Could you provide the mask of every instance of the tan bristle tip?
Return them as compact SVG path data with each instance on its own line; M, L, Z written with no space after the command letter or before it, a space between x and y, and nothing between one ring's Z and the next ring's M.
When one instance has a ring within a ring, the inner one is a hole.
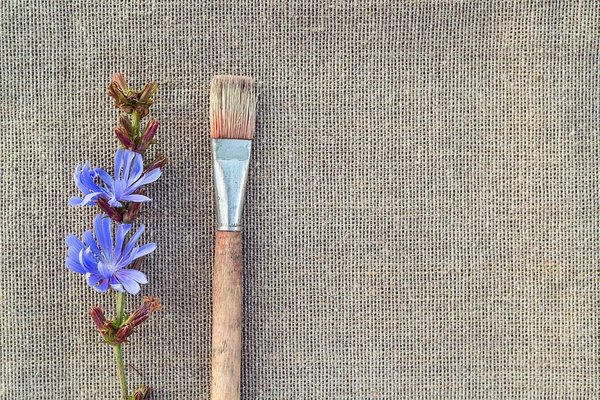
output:
M255 126L256 104L256 92L254 79L248 77L232 76L214 76L211 82L210 103L210 117L211 137L217 139L243 139L252 140Z

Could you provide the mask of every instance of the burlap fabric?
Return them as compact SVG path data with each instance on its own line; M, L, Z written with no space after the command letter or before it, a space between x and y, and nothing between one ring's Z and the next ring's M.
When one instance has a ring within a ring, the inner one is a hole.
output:
M65 269L65 235L90 229L95 210L67 207L67 198L77 193L71 178L76 164L87 160L110 169L116 144L111 131L118 114L104 92L112 72L123 72L136 87L151 78L161 83L152 114L160 119L158 149L171 157L163 178L150 189L153 200L142 219L148 227L145 239L160 246L144 265L150 281L141 294L158 294L167 308L153 316L125 349L126 358L143 376L130 369L130 386L143 382L155 388L155 399L209 399L212 258L214 226L208 118L208 85L212 74L242 74L257 77L261 90L255 146L246 211L242 397L249 399L592 399L600 395L599 163L600 157L599 4L594 1L156 1L6 1L0 4L0 218L0 399L117 399L118 389L111 349L99 344L86 308L98 304L111 311L115 299L94 293L79 276ZM128 302L129 311L141 300L139 295Z

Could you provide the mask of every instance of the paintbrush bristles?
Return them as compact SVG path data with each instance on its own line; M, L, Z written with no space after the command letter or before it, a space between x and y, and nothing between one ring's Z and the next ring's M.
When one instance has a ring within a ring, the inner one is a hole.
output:
M214 76L211 83L210 104L210 117L211 137L215 139L243 139L252 140L255 126L256 104L256 97L255 82L253 78L234 76Z

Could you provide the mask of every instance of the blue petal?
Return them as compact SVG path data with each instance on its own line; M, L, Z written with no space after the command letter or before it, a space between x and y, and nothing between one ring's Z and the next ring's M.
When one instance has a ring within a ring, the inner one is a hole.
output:
M96 192L101 191L100 187L99 187L95 184L90 176L89 165L90 164L86 162L83 168L82 172L80 176L81 183L87 187L89 192L90 191Z
M150 253L156 249L156 245L154 243L150 243L145 245L144 245L139 248L136 248L135 251L134 259L144 256Z
M87 270L87 267L84 258L85 250L81 250L79 253L78 257L78 261L82 268L83 268L87 271L85 272L91 272Z
M94 256L92 250L88 247L83 253L83 255L82 260L83 258L82 264L86 269L87 267L88 272L97 272L99 260Z
M124 194L127 189L127 182L124 180L120 179L116 179L112 188L112 193L111 191L112 197L116 200L120 200L122 195Z
M144 232L145 226L142 224L135 234L131 237L122 254L124 255L128 255L132 250L135 245L142 234Z
M97 198L98 197L104 193L101 192L93 192L88 194L84 197L79 205L95 205Z
M100 251L92 234L91 231L85 231L83 235L83 240L86 244L92 251L97 258L101 261L105 261L103 256Z
M107 279L111 278L113 274L103 262L99 262L97 267L98 269L98 273L102 275L105 279Z
M130 195L125 195L120 197L120 199L124 201L140 202L148 202L152 200L149 197L137 194L128 194Z
M130 229L131 228L131 224L122 224L117 228L115 241L115 248L114 255L115 259L119 258L122 252L124 244L124 240L126 235Z
M119 270L115 275L116 277L121 283L127 292L136 295L140 290L140 285L130 275L125 272L129 270Z
M73 234L69 234L65 239L66 242L68 246L76 248L78 250L84 249L85 247L81 241L74 235Z
M111 277L109 283L111 287L112 288L117 291L122 292L124 291L122 286L119 282L115 277Z
M73 175L74 181L76 185L82 193L86 194L88 191L87 187L82 183L80 177L82 172L81 171L82 167L81 165L77 165L75 171Z
M114 181L112 177L106 172L103 170L99 168L97 168L96 171L101 180L106 184L108 188L112 188Z
M128 150L125 150L124 160L124 164L123 173L121 177L121 179L127 182L129 181L130 173L132 165L131 166L132 162L138 153Z
M94 228L96 239L101 249L105 259L110 260L113 256L113 244L111 230L111 220L102 214L99 214L94 221Z
M118 150L115 155L114 166L114 175L117 180L119 177L120 172L123 159L124 150Z
M83 268L79 262L74 260L71 258L67 258L65 262L67 268L76 273L83 274L87 272L85 268Z
M115 207L122 207L122 203L118 202L115 197L112 197L108 202L110 206Z
M83 199L76 197L71 197L68 202L69 205L72 206L77 206L82 204L80 203L84 200Z
M130 193L137 189L139 187L146 184L151 183L155 181L160 177L162 173L160 169L154 169L140 178L139 180L132 185L130 185L127 191Z
M141 176L143 172L143 168L144 169L142 156L138 153L135 157L134 162L133 168L132 168L130 177L128 181L128 185L130 185L137 181Z
M87 273L85 277L88 284L88 285L93 287L94 286L101 280L102 280L102 276L97 274L95 274Z
M69 247L68 252L68 257L74 261L78 263L79 263L79 254L82 249L78 249L75 247Z
M92 273L97 271L97 261L93 260L90 260L90 255L91 251L89 248L85 248L87 249L79 251L78 261L82 268L83 268L88 272Z
M145 274L138 270L132 269L125 269L118 271L118 273L114 275L118 277L124 275L128 278L133 280L141 284L144 284L148 283L147 279L145 275Z
M104 292L107 290L108 286L108 281L109 280L105 279L101 281L100 282L98 285L92 287L97 291L100 292Z
M138 248L134 248L131 252L132 253L127 254L123 253L118 261L118 263L119 269L127 267L135 258L135 254Z

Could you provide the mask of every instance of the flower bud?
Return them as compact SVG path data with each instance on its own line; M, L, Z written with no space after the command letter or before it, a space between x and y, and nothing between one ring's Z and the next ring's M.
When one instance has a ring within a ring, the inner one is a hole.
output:
M123 222L128 223L134 222L137 217L141 203L137 202L131 202L129 206L127 211L123 216Z
M124 321L121 327L117 331L115 336L118 343L121 343L127 340L127 339L133 332L135 328L143 323L148 317L150 313L150 309L147 304L143 304L139 308Z
M150 308L148 304L143 303L138 309L125 320L124 325L130 325L134 328L142 324L149 316L150 312Z
M157 168L162 168L166 165L168 161L168 157L164 155L158 155L158 153L155 157L154 161L149 165L148 165L144 171L144 175L145 174Z
M119 123L123 129L123 130L127 136L132 137L134 136L134 134L130 119L124 115L119 116Z
M128 90L128 86L125 79L124 75L120 73L116 73L112 75L111 80L112 82L116 84L119 89L123 92L125 92Z
M130 105L126 104L123 104L116 106L121 109L124 113L128 114L132 114L134 111L134 107Z
M115 99L115 106L118 103L122 103L127 101L127 97L129 90L125 81L125 77L121 74L114 74L106 90L106 94Z
M115 340L118 344L126 341L129 336L134 332L134 329L146 321L151 313L155 311L160 310L163 308L160 304L160 299L153 296L144 296L142 305L132 314L126 319L114 335Z
M108 320L106 320L103 325L103 333L114 333L115 329L116 331L115 325L112 321Z
M130 114L134 111L134 106L128 98L132 93L127 84L123 75L124 74L114 74L109 85L107 89L107 95L115 99L114 106L121 109L124 113Z
M160 300L159 298L152 295L150 296L144 296L143 299L143 303L149 306L149 313L163 309L163 306L160 305Z
M149 106L153 103L152 96L156 91L158 87L158 84L153 82L147 82L144 87L140 93L139 97L139 101L144 103L148 103Z
M107 200L103 197L99 197L97 201L97 205L101 208L103 212L107 214L111 219L112 220L116 222L121 222L123 219L122 215L115 210L114 208L109 205Z
M133 142L129 136L118 127L116 127L115 129L114 127L114 132L117 137L121 143L126 149L130 150L134 150L135 146L134 142Z
M150 119L147 124L144 132L138 145L138 151L145 151L150 144L157 130L158 126L158 119Z
M105 317L100 307L96 306L89 308L88 312L92 318L95 324L100 331L103 331L105 328L105 323L108 322Z
M150 388L142 385L136 391L133 395L133 400L144 400L148 399L150 394L151 390Z
M114 106L120 108L124 113L129 114L136 112L140 118L144 118L149 112L149 108L153 103L152 95L157 91L158 84L151 82L147 82L141 92L136 92L129 88L122 74L114 74L110 83L107 89L107 94L111 97L115 99ZM128 129L124 124L124 128Z
M119 344L125 342L129 336L133 333L133 329L134 327L130 325L124 325L116 332L115 336L116 342Z

